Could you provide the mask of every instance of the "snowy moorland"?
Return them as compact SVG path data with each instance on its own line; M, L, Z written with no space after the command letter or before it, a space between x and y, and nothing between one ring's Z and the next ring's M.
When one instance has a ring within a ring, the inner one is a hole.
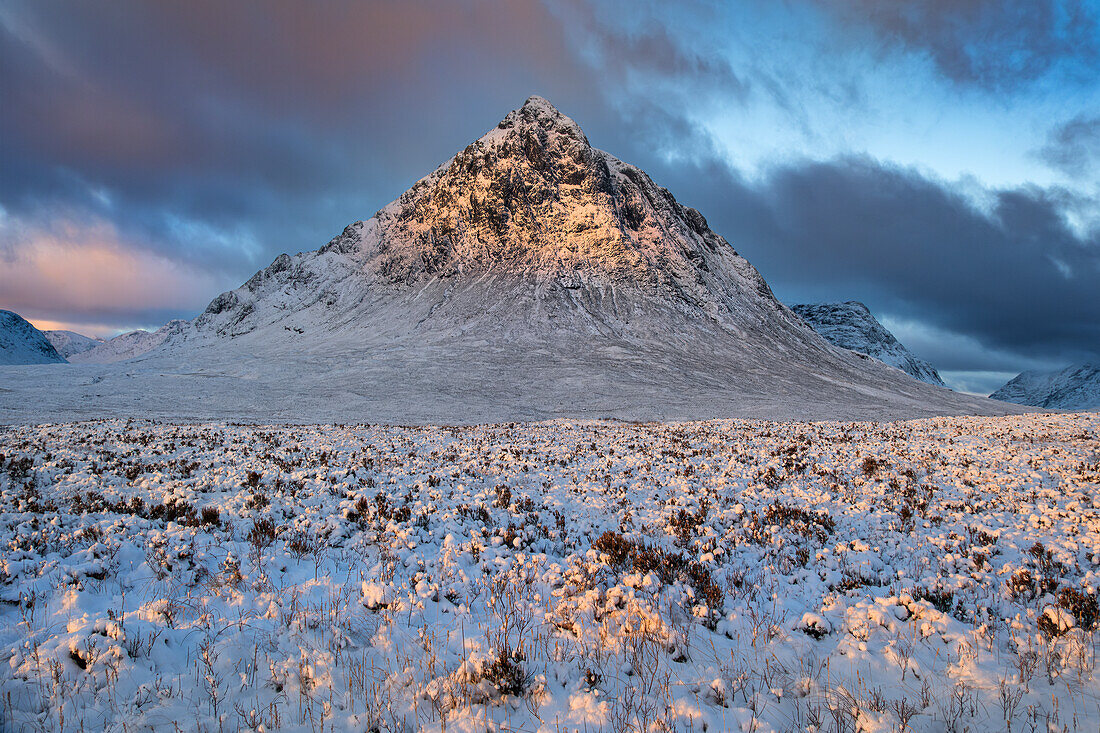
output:
M1100 548L1100 414L1062 414L984 418L937 418L889 424L734 421L670 424L562 422L453 428L180 425L117 421L4 429L0 434L0 623L2 727L6 730L541 730L1096 731L1100 721L1096 666Z

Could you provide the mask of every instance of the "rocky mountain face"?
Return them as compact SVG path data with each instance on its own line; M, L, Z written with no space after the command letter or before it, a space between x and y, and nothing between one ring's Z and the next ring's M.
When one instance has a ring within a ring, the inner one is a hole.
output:
M639 169L591 146L578 125L540 97L534 98L366 221L357 221L319 250L280 256L237 289L218 295L200 316L160 346L78 390L61 385L51 398L63 409L65 389L102 411L131 409L133 391L145 390L153 414L288 420L401 422L485 422L592 416L635 419L904 417L917 415L1004 412L1004 404L966 397L914 381L894 369L830 345L774 297L761 276L694 210L681 204Z
M579 126L542 99L534 96L497 126L367 221L354 223L321 250L293 257L282 256L239 289L219 296L197 321L198 330L236 336L302 311L323 309L330 324L332 314L370 310L368 303L406 297L418 331L470 325L493 328L498 319L479 317L480 312L508 311L509 319L525 318L525 327L538 333L559 330L558 318L581 322L599 331L622 333L643 295L660 301L661 310L677 310L688 317L748 321L774 316L787 321L760 275L708 226L701 213L681 205L640 170L590 146ZM477 302L463 295L474 290Z
M68 358L71 363L91 363L98 364L111 363L128 360L149 352L162 344L171 336L182 333L189 326L189 322L182 320L173 320L152 333L141 329L121 334L105 341L100 340L91 348L78 351Z
M63 363L65 359L60 355L40 331L16 313L0 309L0 365L13 365Z
M74 355L91 350L104 343L104 339L90 337L74 332L66 330L48 330L42 332L61 356L68 359Z
M1056 371L1027 371L1023 372L989 396L993 399L1025 405L1052 409L1075 410L1090 410L1100 408L1100 364L1078 364Z
M838 303L798 304L790 307L816 331L836 346L867 355L905 372L916 379L929 384L945 386L932 364L917 358L880 323L863 303L856 301Z

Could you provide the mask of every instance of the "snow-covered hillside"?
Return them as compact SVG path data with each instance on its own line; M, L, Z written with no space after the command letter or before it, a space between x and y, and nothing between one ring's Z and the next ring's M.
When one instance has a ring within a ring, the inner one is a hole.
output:
M1055 409L1079 410L1100 408L1100 364L1079 364L1056 371L1024 371L992 394L990 398L1020 404Z
M367 220L354 223L320 250L279 258L240 287L216 297L203 314L159 348L95 375L80 369L66 379L18 373L5 376L12 392L0 393L0 419L17 420L131 414L319 421L476 422L595 416L654 419L732 416L790 418L896 418L940 414L1001 413L1012 408L916 382L898 371L831 345L775 299L764 279L693 209L683 206L641 170L591 146L578 125L538 96Z
M104 339L89 337L69 330L49 330L42 332L61 356L68 359L74 355L90 350L104 343Z
M829 341L837 346L870 356L905 372L917 380L939 386L945 386L937 371L928 362L918 359L877 320L863 303L856 301L839 303L800 304L791 306L792 310Z
M182 320L173 320L154 332L150 332L140 329L122 334L100 343L93 348L76 353L68 359L73 363L112 363L131 359L146 353L161 345L172 335L181 333L189 324Z
M1058 415L873 424L727 421L684 424L581 422L437 428L187 425L113 421L0 430L0 689L4 731L727 731L784 732L1097 731L1099 724L1097 565L1100 561L1100 415Z
M44 334L16 313L0 309L0 365L18 365L43 364L64 362L65 360L54 348Z

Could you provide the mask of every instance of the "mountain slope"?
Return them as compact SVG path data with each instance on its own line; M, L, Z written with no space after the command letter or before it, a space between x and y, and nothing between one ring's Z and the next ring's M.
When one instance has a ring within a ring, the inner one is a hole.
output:
M1023 372L989 396L993 399L1020 404L1053 409L1084 410L1100 408L1100 364L1080 364L1070 366L1058 371L1027 371Z
M874 317L863 303L855 301L840 303L794 304L790 308L827 340L840 347L870 356L905 372L917 380L942 387L944 383L932 365L917 358L884 327Z
M187 321L174 319L154 332L139 330L128 332L99 343L92 348L78 352L68 359L73 363L94 363L98 364L118 362L131 359L146 353L160 345L172 335L182 332L188 325Z
M280 257L237 289L219 295L198 318L160 346L124 364L106 366L80 384L54 385L44 401L63 413L78 401L82 415L125 414L319 421L425 422L483 422L593 416L635 419L689 419L736 416L784 418L885 418L1012 411L1003 404L959 395L915 381L893 369L832 346L775 299L762 277L694 210L682 205L640 170L592 147L578 125L539 97L534 98L366 221L358 221L319 250ZM0 393L0 415L21 415L9 395Z
M50 330L42 332L61 356L67 359L75 355L92 349L104 343L104 339L89 337L75 332L64 330Z
M0 365L15 365L61 363L65 361L40 331L16 313L0 309Z

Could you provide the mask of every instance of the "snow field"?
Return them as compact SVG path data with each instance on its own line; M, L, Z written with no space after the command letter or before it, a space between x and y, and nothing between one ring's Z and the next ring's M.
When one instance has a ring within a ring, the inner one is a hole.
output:
M373 730L712 731L1089 730L1100 727L1096 658L1100 548L1100 414L1062 414L881 423L788 423L747 421L659 424L572 421L469 427L183 425L117 421L11 428L0 432L0 698L4 730Z

